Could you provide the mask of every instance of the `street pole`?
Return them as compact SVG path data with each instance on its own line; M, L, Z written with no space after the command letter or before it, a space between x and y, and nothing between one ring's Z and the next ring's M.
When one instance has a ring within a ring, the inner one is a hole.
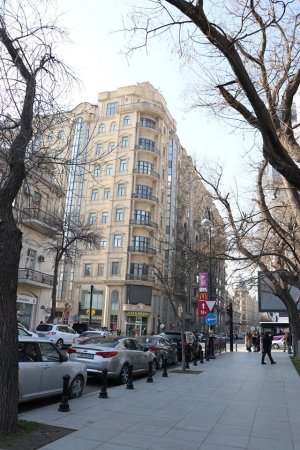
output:
M92 313L93 297L94 285L91 285L90 288L90 301L89 318L89 324L91 327L92 317Z

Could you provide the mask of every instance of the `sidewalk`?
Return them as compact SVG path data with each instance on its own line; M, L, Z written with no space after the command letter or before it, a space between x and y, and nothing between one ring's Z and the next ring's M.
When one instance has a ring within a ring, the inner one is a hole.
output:
M163 450L233 450L237 449L260 450L300 450L300 379L291 362L287 353L273 351L273 357L277 364L272 366L266 358L267 365L260 365L261 353L236 352L223 354L208 362L191 367L190 371L204 371L197 374L180 374L172 373L172 366L168 368L168 377L163 379L161 371L155 374L153 383L147 383L145 378L134 380L134 390L129 390L124 386L119 386L108 389L108 399L98 398L98 393L94 393L69 402L71 411L66 413L58 412L58 404L41 408L35 411L21 414L21 418L77 430L67 436L41 448L43 450L135 450L140 449Z

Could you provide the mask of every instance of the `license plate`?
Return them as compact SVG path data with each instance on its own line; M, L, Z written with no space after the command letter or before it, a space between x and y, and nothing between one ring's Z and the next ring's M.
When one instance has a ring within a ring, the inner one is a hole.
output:
M93 354L77 353L77 357L79 358L90 359L94 359L94 355Z

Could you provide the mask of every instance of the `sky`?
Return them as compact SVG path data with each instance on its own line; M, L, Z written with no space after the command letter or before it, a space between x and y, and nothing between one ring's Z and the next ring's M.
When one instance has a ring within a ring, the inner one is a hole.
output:
M60 48L65 62L70 65L81 81L80 89L75 89L72 96L72 107L83 101L96 104L98 92L114 90L120 87L148 80L164 96L171 114L177 123L177 133L182 145L199 164L206 160L223 164L225 175L224 182L226 189L245 186L253 179L248 164L247 152L252 146L252 138L238 133L219 119L215 119L205 110L187 110L188 98L185 93L189 83L188 71L181 72L181 63L177 55L170 51L169 43L161 39L153 40L147 52L143 50L137 52L128 60L124 53L124 47L129 37L123 33L123 19L132 9L133 5L149 6L148 0L58 0L58 14L62 14L60 21L68 29L72 43Z

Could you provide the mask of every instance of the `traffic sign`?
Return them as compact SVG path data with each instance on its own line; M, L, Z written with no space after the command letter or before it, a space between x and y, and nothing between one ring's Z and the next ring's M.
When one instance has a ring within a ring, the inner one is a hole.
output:
M206 303L209 310L210 311L212 311L216 303L216 301L214 300L207 300Z
M198 317L206 317L206 315L207 315L209 311L207 307L207 305L205 301L198 301Z
M212 326L216 325L217 319L217 318L216 314L211 313L207 314L207 315L205 319L206 324L210 326Z

